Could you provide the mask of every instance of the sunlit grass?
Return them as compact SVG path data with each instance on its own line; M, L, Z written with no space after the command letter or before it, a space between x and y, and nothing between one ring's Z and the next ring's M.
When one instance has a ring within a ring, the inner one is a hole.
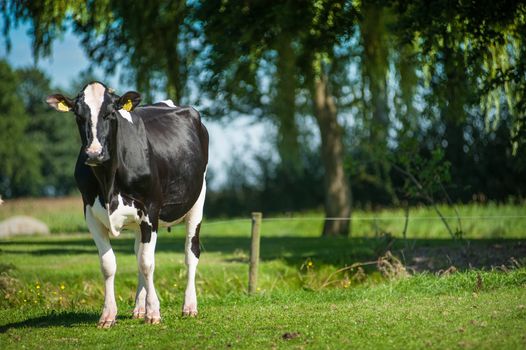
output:
M483 204L475 203L453 207L442 205L438 207L453 231L461 230L463 238L519 238L526 236L526 213L524 204L501 204L491 203ZM79 196L55 199L31 199L7 201L0 209L0 220L15 215L28 215L33 216L45 222L53 233L83 232L87 230L84 220L82 202ZM352 215L351 235L355 237L374 237L387 233L396 237L402 237L405 224L405 211L401 209L384 209L376 211L355 210ZM318 237L323 227L323 213L315 211L283 215L263 213L264 217L263 234L274 237L289 236ZM450 238L450 234L433 208L420 206L410 208L408 226L406 232L407 238ZM205 219L203 226L204 233L226 236L245 236L250 234L250 214L243 218ZM183 233L184 225L173 228L177 232ZM457 220L457 213L461 221Z
M86 231L86 226L84 221L83 206L81 197L49 198L25 199L6 200L4 204L0 207L0 221L9 217L17 215L25 215L34 217L42 221L48 225L52 233L67 232L79 232Z

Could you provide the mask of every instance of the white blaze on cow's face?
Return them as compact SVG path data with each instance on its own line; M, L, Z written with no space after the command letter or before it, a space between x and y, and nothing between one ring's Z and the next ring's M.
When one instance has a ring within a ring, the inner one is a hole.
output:
M102 146L97 136L97 126L101 107L104 101L104 95L106 88L101 84L96 82L89 85L84 89L84 101L90 110L91 118L91 130L92 138L91 142L86 149L87 155L91 158L96 158L100 156L102 152Z

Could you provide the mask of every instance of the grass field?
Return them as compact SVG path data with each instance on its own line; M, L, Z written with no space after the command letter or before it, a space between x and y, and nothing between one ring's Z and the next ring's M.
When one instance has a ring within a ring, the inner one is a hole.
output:
M85 228L78 199L6 202L0 209L0 219L17 214L30 214L45 221L55 234L45 237L17 237L0 241L0 348L92 348L151 347L171 349L185 348L329 348L333 349L352 348L460 348L513 349L526 348L526 240L524 206L502 205L471 205L458 208L461 215L471 217L462 221L463 241L452 241L443 225L432 211L424 208L411 208L406 240L400 239L403 228L402 211L356 212L355 217L364 219L353 223L353 236L348 239L324 239L318 237L322 222L310 219L321 213L304 213L293 216L309 220L287 220L265 221L262 228L261 260L258 293L254 296L246 296L250 220L228 222L210 221L202 225L201 238L203 251L198 271L199 316L193 320L180 317L185 281L182 227L160 233L156 257L156 286L161 300L162 324L153 326L131 319L137 272L131 232L112 241L117 257L116 293L119 310L118 324L111 330L100 330L95 327L101 309L103 288L95 246ZM453 209L443 208L444 215L453 215ZM452 227L458 223L451 218Z

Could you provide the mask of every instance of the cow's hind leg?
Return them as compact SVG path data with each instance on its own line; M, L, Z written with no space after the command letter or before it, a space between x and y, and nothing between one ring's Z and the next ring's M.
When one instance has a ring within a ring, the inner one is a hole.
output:
M183 316L197 316L197 301L195 283L195 279L196 271L200 255L200 248L199 235L203 212L204 202L206 191L206 183L203 179L203 186L198 199L186 217L186 229L187 233L185 245L185 262L187 266L187 287L186 287L184 303L182 312Z
M133 311L133 318L138 319L142 319L145 317L146 307L146 295L147 295L145 279L139 264L138 273L138 286L136 294L135 303L135 307ZM137 260L139 263L139 247L141 239L141 233L139 231L136 235L134 249Z
M139 268L144 277L144 280L146 292L146 299L145 322L148 323L155 324L160 323L161 319L160 312L160 304L155 289L154 284L155 256L154 256L157 237L156 227L154 228L144 220L141 224L141 242L139 243L138 254L138 260Z
M105 281L105 294L103 311L98 323L98 327L103 328L109 328L115 324L117 309L114 292L114 279L116 271L116 259L109 240L108 231L101 222L94 217L91 211L91 208L87 207L86 212L86 220L88 228L92 235L98 250L102 273Z

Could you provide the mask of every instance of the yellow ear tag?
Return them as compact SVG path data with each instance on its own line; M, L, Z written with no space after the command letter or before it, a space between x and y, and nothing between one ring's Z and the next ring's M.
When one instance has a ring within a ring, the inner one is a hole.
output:
M65 103L64 101L60 101L59 103L58 101L57 108L59 111L68 112L70 109Z
M132 110L133 106L132 101L130 100L128 100L123 106L122 108L127 111L130 112Z

